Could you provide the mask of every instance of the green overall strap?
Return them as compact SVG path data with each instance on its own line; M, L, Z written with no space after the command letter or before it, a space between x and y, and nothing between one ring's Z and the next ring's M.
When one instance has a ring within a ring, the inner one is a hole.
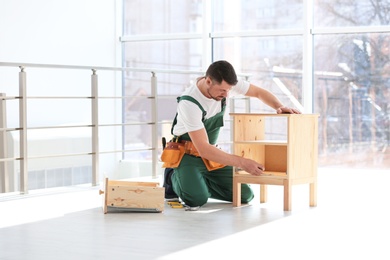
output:
M190 101L194 103L201 109L202 113L202 123L205 119L205 117L207 113L202 106L197 100L190 96L186 95L179 97L177 99L178 104L181 100L186 100Z
M178 97L177 96L177 100L178 104L181 100L187 100L192 102L196 104L201 109L202 113L202 122L203 122L207 113L198 101L192 97L187 95L182 96ZM174 126L176 125L177 121L177 112L174 119L174 120L172 124L171 130L171 134L174 135L173 132Z
M202 121L208 134L209 138L210 141L214 143L218 137L219 129L223 124L223 115L225 111L226 105L226 98L221 99L221 112L220 112L213 117L208 119L204 119L207 113L202 106L197 100L190 96L185 95L185 96L178 97L177 100L179 102L182 100L186 100L192 102L198 106L201 110L203 114L202 115ZM173 122L171 130L171 134L176 138L178 137L173 134L174 125L175 126L177 122L177 112ZM183 140L190 140L190 139L187 132L186 134L182 135ZM216 120L215 118L220 118Z

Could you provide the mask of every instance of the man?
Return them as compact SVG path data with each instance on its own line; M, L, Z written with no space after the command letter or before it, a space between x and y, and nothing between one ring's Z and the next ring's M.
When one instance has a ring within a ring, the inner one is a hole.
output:
M257 98L267 105L275 109L276 113L300 113L297 109L285 107L278 98L268 91L244 81L238 81L234 68L229 62L221 60L211 64L203 77L197 79L196 85L189 88L178 99L177 113L172 126L172 134L181 141L187 140L191 142L191 150L196 150L196 153L188 153L184 155L178 167L174 169L166 169L164 179L164 186L166 190L166 198L179 197L190 207L199 207L205 204L209 198L227 201L232 201L233 178L232 171L232 166L240 168L255 176L261 175L265 169L263 165L253 160L227 153L216 147L219 130L223 125L223 119L228 93L244 95ZM252 189L246 184L242 184L242 203L247 203L254 198ZM203 160L205 159L222 164L227 166L214 170L208 170ZM172 185L173 191L168 188Z

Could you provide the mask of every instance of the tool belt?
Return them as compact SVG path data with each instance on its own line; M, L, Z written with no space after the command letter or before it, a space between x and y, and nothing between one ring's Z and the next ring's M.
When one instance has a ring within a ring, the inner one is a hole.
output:
M164 148L161 157L161 159L164 163L162 167L165 168L176 168L179 166L184 154L186 154L197 157L200 157L197 150L191 141L183 140L179 142L177 137L176 141L171 141L165 144L163 143ZM225 165L202 158L203 161L207 169L210 171L225 167Z

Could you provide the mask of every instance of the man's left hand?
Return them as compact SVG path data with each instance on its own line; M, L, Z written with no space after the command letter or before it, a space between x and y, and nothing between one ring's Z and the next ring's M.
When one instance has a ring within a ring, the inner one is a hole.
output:
M277 114L300 114L302 113L298 110L294 108L285 107L281 107L276 110Z

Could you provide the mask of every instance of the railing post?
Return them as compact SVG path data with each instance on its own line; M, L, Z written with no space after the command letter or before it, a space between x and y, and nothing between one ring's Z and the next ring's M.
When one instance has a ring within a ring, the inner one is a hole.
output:
M251 111L251 101L250 97L245 97L245 111L246 113L250 113ZM245 76L245 80L248 81L249 81L249 77L247 76Z
M94 186L98 185L99 167L99 133L98 110L98 76L95 69L92 69L91 82L91 90L92 98L91 102L92 126L92 186Z
M234 130L234 123L232 119L232 117L230 117L230 142L231 140L230 149L231 153L233 153L234 152L233 148ZM231 98L229 99L230 113L234 113L236 111L235 106L236 106L235 102L235 98Z
M19 104L19 121L20 133L19 137L20 149L20 194L28 194L28 173L27 142L27 111L26 88L26 72L24 71L24 67L20 67L21 71L19 73L19 97L20 95Z
M154 72L152 72L151 83L151 88L152 106L151 111L152 111L151 115L153 124L152 125L152 141L153 145L152 150L152 176L153 178L157 178L158 156L158 142L159 144L158 135L158 128L157 103L157 78Z
M7 152L8 147L7 146L7 139L6 130L7 126L6 113L6 106L5 95L4 93L0 93L0 159L4 159L8 157ZM0 193L4 193L9 192L9 174L7 165L7 161L0 161Z

